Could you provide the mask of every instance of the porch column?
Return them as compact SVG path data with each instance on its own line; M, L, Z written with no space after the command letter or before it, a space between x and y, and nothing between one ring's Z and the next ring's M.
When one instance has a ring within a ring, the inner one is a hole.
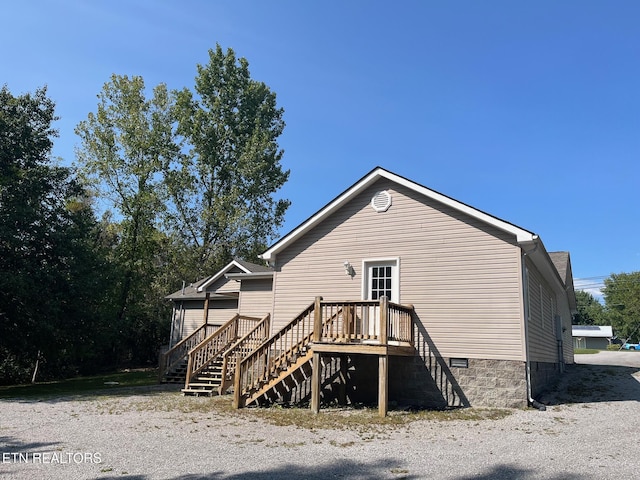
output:
M322 334L322 327L323 329L322 320L322 307L321 303L323 298L319 296L315 297L314 308L314 325L313 332L312 341L317 342L321 340Z
M379 385L378 392L379 416L384 418L387 414L388 408L388 355L379 355Z
M379 302L379 308L380 312L379 319L380 323L379 328L379 340L381 345L386 345L388 340L388 298L385 296L381 296Z
M320 398L321 380L321 371L320 373L321 366L320 357L320 353L316 352L313 352L312 363L311 395L311 409L312 413L317 414L319 413Z
M204 304L203 325L207 325L208 321L209 304L210 298L210 292L207 292L205 298ZM207 333L205 329L205 338L207 335Z

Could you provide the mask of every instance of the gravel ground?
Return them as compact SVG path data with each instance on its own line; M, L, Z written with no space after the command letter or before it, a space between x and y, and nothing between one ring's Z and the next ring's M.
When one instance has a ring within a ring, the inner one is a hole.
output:
M421 420L398 426L363 425L344 429L299 428L273 425L246 410L236 414L205 408L213 400L186 397L159 387L104 396L59 398L45 401L1 401L0 406L0 479L77 479L100 478L137 479L188 479L207 478L224 480L313 479L615 479L637 477L640 461L640 352L602 352L595 355L578 355L556 391L541 398L548 410L512 410L505 418L473 420ZM339 415L345 412L323 410L320 415Z

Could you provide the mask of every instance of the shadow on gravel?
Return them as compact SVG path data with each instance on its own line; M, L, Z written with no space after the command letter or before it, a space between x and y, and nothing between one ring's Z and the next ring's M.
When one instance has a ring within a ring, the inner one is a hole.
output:
M506 465L497 465L493 467L488 471L468 476L457 477L457 480L507 480L518 479L539 478L538 473L534 470L517 467L513 465L504 464ZM583 477L576 475L567 474L566 472L563 472L554 477L544 477L553 480L576 480Z
M324 480L330 478L346 479L379 478L387 478L391 477L395 480L409 480L421 478L425 478L425 472L411 472L407 469L397 466L398 462L388 460L368 464L350 461L342 461L322 467L307 468L291 465L286 465L276 468L232 474L226 474L222 472L213 472L204 475L188 474L174 477L170 480L199 480L203 479L220 480L289 480L293 478L316 480ZM495 480L530 479L539 478L539 471L521 468L513 465L505 464L497 465L486 471L465 476L455 477L459 480ZM120 475L108 477L99 477L104 480L148 480L148 476L140 475ZM550 480L577 480L582 477L563 472L554 477L544 477Z
M640 401L640 368L634 367L606 365L573 364L566 366L566 371L555 390L542 395L540 399L541 403L548 405L558 405L570 403L582 403L628 401Z
M0 436L0 452L10 454L18 454L27 452L30 454L39 452L43 449L48 449L45 451L51 451L50 447L60 444L57 442L22 442L13 437L7 436ZM2 462L1 457L0 462Z
M285 465L275 468L265 469L257 471L249 471L236 474L227 474L223 472L212 472L204 475L194 474L188 474L174 477L170 480L192 480L201 479L224 480L259 480L298 479L321 480L332 478L344 479L381 478L387 478L391 476L396 480L411 480L425 477L420 473L410 473L408 469L401 467L399 461L389 459L370 463L363 463L346 460L338 461L332 464L319 467L301 467L297 465ZM148 476L132 475L118 475L110 477L100 477L101 479L138 480L147 480Z

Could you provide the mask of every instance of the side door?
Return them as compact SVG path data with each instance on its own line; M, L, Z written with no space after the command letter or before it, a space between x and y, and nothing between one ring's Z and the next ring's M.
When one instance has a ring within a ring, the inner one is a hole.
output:
M375 259L373 260L365 260L363 269L365 276L363 283L363 299L370 301L378 301L382 296L386 296L390 302L399 303L399 259ZM380 332L380 327L379 323L380 315L379 306L371 306L365 310L365 314L363 320L363 334L372 338L377 338Z

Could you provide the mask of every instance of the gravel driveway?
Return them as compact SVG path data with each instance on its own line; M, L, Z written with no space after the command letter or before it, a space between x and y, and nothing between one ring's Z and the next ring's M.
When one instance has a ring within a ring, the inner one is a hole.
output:
M594 355L578 355L556 391L541 398L548 406L544 412L533 409L511 411L500 419L446 420L420 420L401 425L363 425L341 429L303 428L273 425L246 410L233 414L207 407L213 400L183 396L159 387L105 396L62 398L45 401L1 401L0 406L0 479L77 479L100 478L137 479L185 479L208 478L223 480L320 479L616 479L637 477L640 466L640 352L604 352ZM320 415L342 415L339 411L322 410Z

